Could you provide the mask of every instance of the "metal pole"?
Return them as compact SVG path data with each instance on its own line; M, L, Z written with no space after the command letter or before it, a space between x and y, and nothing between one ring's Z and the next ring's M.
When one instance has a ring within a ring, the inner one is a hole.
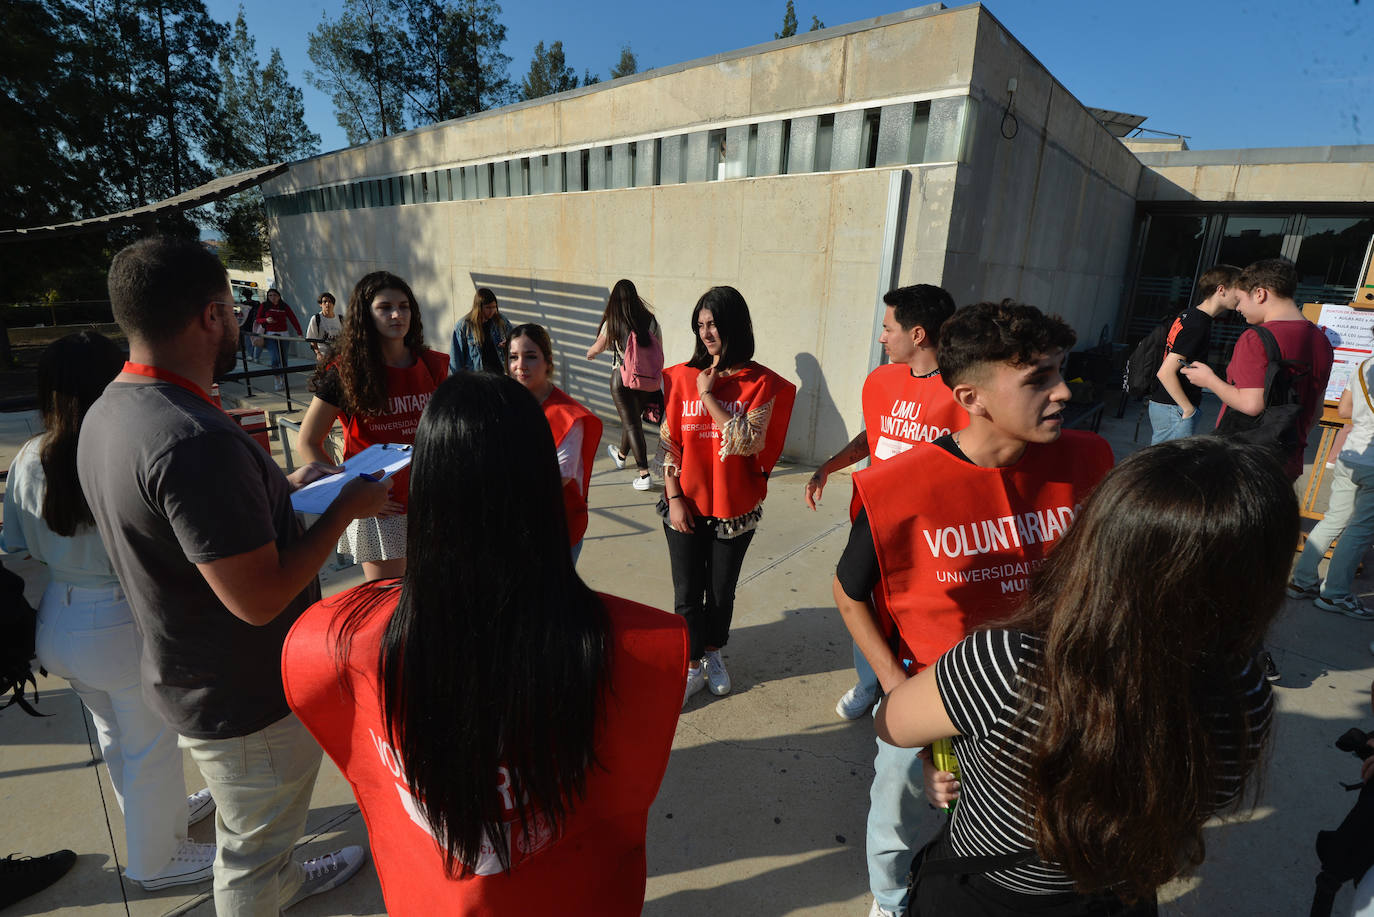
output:
M886 307L882 300L883 296L897 285L900 272L900 249L904 235L906 214L911 178L910 173L903 168L890 172L879 273L875 301L875 315L870 346L869 365L870 372L884 362L884 353L879 338Z

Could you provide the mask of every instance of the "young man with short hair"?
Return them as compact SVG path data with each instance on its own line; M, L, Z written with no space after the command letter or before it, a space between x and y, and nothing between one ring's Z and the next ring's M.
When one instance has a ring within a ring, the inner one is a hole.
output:
M980 303L960 309L942 328L938 355L943 381L970 418L965 429L923 444L854 476L863 507L837 569L832 591L848 629L887 692L940 656L975 627L1008 614L1020 600L1029 577L1064 532L1088 494L1114 462L1109 445L1094 433L1062 430L1062 411L1070 396L1059 367L1077 336L1066 323L1033 307L1006 301ZM907 906L906 878L915 850L922 778L917 749L899 749L878 739L866 841L874 915L901 915ZM898 634L889 640L879 624L882 612L892 617Z
M1236 281L1237 309L1251 326L1262 326L1274 336L1283 359L1305 365L1309 370L1295 380L1301 400L1296 446L1284 455L1284 468L1294 482L1302 475L1307 438L1323 400L1332 367L1333 348L1324 331L1304 317L1296 301L1297 273L1293 263L1285 259L1266 259L1247 266ZM1265 379L1269 361L1260 335L1251 327L1238 338L1227 371L1227 381L1222 381L1208 365L1195 362L1180 368L1190 383L1211 390L1224 404L1217 423L1220 427L1228 411L1237 411L1255 417L1265 410Z
M829 475L870 456L874 464L905 452L918 442L929 442L962 428L967 422L967 414L955 401L941 379L936 357L940 327L955 311L954 299L943 289L935 285L917 284L891 290L882 297L886 307L880 339L890 363L878 367L866 378L862 392L863 428L852 441L824 463L805 483L805 501L815 511ZM859 681L838 700L835 713L844 719L856 719L870 710L878 697L878 680L856 645L853 650L854 665ZM851 521L860 508L856 490L851 500Z
M290 855L304 828L322 749L286 705L279 666L284 637L298 616L320 596L317 573L351 519L376 515L388 498L390 483L353 479L307 532L301 529L289 499L292 490L328 472L313 462L286 478L268 454L209 399L213 377L232 368L239 334L225 269L216 257L196 241L153 237L132 244L114 256L108 284L114 315L130 343L130 359L86 415L78 445L78 475L101 536L143 637L144 692L150 706L177 731L205 779L218 808L213 892L218 915L274 914L304 897L328 890L350 877L365 860L365 850L355 845L298 863Z
M1205 362L1208 353L1213 320L1221 314L1235 308L1238 293L1234 285L1241 272L1237 267L1220 263L1208 269L1199 280L1198 288L1204 296L1200 302L1175 318L1166 336L1165 353L1149 396L1149 416L1153 432L1151 444L1193 435L1202 390L1179 375L1182 366L1191 362Z

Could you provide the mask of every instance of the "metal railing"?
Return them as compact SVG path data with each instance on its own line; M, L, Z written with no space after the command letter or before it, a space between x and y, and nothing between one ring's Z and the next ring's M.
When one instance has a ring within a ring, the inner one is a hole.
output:
M242 369L216 378L217 383L230 382L243 383L248 397L253 397L253 380L268 376L282 376L283 382L282 395L287 403L286 411L297 411L291 391L291 377L293 373L306 372L313 373L317 367L316 362L291 364L286 362L283 345L292 343L323 344L328 343L325 339L283 335L264 335L264 351L274 346L278 355L278 366L259 369L250 369L249 364L247 339L253 335L241 332L239 343L239 357ZM306 406L304 401L300 407Z

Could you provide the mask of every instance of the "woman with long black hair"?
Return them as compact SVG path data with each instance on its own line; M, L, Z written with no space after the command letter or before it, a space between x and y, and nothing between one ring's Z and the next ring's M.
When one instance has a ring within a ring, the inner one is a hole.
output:
M1204 436L1157 444L1133 455L1107 474L1032 582L1021 610L997 628L976 632L893 692L877 713L877 733L892 744L913 748L952 736L960 777L942 771L928 776L932 801L942 805L959 798L950 823L918 860L912 912L957 915L1052 914L1153 915L1157 887L1204 860L1203 824L1240 797L1257 768L1268 740L1273 700L1256 657L1281 603L1298 527L1297 499L1281 467L1248 445Z
M40 358L37 371L38 399L45 432L22 445L8 472L0 543L8 553L25 551L48 567L52 576L38 608L36 651L39 663L52 674L65 678L90 712L117 803L123 813L127 843L126 875L150 890L210 880L216 847L187 840L188 816L197 821L215 811L207 789L187 799L178 736L144 701L141 668L143 643L77 475L77 447L81 423L90 407L122 369L126 357L116 344L95 332L70 334L49 345Z
M677 717L687 652L686 631L673 615L592 591L578 578L569 556L553 437L538 403L513 379L463 372L443 383L428 405L417 433L411 477L411 554L405 579L368 583L315 605L304 614L287 637L282 677L290 705L348 777L364 814L389 914L640 914L646 881L646 816L665 771Z
M749 309L742 295L733 287L717 286L704 293L693 310L691 324L696 342L691 360L664 371L666 410L661 430L658 461L664 466L664 494L658 505L668 543L676 612L686 618L693 645L683 701L708 684L713 695L728 694L732 685L719 651L728 641L736 587L745 555L761 517L768 477L781 454L797 387L753 360L755 339Z
M625 467L627 456L632 454L638 473L631 483L634 489L647 492L652 486L641 419L646 404L662 390L663 347L661 330L655 317L638 293L632 281L622 278L613 287L604 310L598 336L586 355L589 361L610 348L614 358L610 382L611 394L621 422L620 445L608 444L607 451L618 469Z
M345 460L377 443L412 443L423 408L448 371L447 355L425 348L420 307L406 281L389 272L379 271L363 276L353 290L333 358L311 378L314 395L300 426L299 449L306 460L334 464L323 443L337 418L344 432L343 456ZM367 580L399 576L405 571L406 555L407 469L396 474L390 499L380 516L354 520L339 541L339 553L353 556L362 566Z

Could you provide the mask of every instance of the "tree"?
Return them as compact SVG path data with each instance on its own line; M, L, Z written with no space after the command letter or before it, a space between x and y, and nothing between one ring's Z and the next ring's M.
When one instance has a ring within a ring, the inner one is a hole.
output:
M323 13L319 27L308 35L308 56L318 70L307 71L307 79L317 88L331 96L339 125L344 129L352 145L405 130L404 106L408 67L401 35L394 25L400 14L399 0L347 0L338 19L332 21Z
M589 86L600 82L600 77L596 74L592 74L588 68L584 68L584 74L581 83L582 86Z
M464 48L458 62L463 75L463 91L459 97L457 108L462 116L506 104L518 100L518 92L511 82L508 71L511 58L501 50L506 38L506 27L498 20L502 9L495 0L459 0L457 8L467 25Z
M794 36L797 32L797 22L793 0L787 0L783 20L782 31L775 34L775 39L781 39Z
M811 25L808 31L817 31L825 28L825 24L813 13Z
M505 28L497 18L501 8L492 0L469 0L461 5L435 0L402 0L408 28L404 41L410 79L406 91L414 123L431 123L464 116L509 101L511 94L507 68L510 58L499 51L505 37Z
M539 41L535 48L529 71L522 83L522 95L524 99L532 99L569 90L578 87L578 80L574 69L566 64L563 48L561 41L555 41L546 49L543 41Z
M615 79L634 74L638 72L638 63L637 58L627 42L621 49L619 61L610 71L610 79Z

